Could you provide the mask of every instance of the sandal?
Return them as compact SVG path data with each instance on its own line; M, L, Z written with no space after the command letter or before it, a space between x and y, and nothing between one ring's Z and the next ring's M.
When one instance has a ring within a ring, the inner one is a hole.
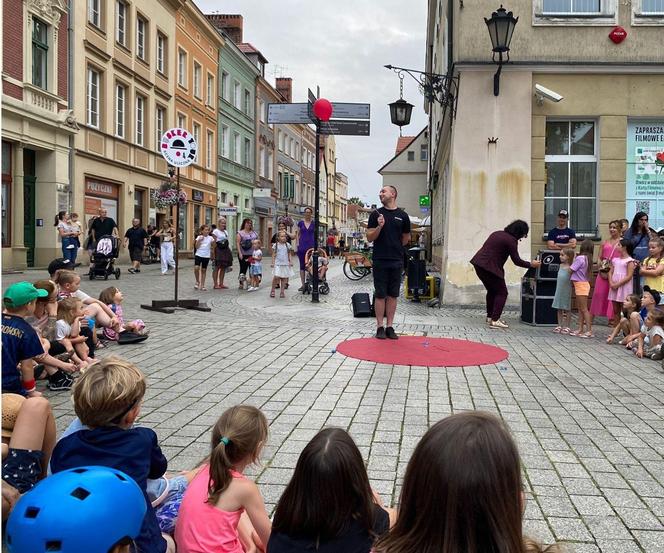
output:
M577 330L573 330L575 331L570 331L569 334L571 336L580 336L581 333Z
M578 335L580 338L588 339L589 338L594 338L594 334L591 334L593 333L589 331Z
M65 362L69 362L69 360L73 357L74 353L75 352L64 352L66 353L59 354L55 356L55 358L61 361Z
M203 291L207 291L207 288L205 287L201 287L200 290Z
M561 326L558 326L554 328L552 332L555 333L561 333L563 329Z
M216 285L214 285L214 289L222 289L222 286Z
M284 292L281 292L279 296L281 298L285 298L285 296Z
M273 298L275 298L275 292L273 289L270 293L270 297Z
M569 335L571 333L571 329L568 327L566 327L561 330L561 334Z

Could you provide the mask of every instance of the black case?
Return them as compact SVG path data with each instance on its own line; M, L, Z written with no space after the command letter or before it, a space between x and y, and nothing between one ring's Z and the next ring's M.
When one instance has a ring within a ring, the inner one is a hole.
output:
M357 318L366 317L372 317L372 306L369 294L359 292L352 295L352 302L353 316Z

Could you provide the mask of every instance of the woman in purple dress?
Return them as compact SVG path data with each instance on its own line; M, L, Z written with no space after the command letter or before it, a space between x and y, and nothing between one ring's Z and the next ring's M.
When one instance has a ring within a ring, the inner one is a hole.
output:
M313 209L310 207L306 207L304 211L304 220L298 221L296 235L297 243L297 254L299 259L301 283L302 285L298 291L303 291L304 287L306 271L305 262L305 255L307 250L314 247L314 232Z

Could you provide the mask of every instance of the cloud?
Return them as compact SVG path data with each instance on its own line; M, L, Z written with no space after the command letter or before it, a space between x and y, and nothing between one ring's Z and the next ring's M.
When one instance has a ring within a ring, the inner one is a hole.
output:
M427 3L422 0L406 4L401 0L339 0L335 2L284 0L277 2L262 0L196 0L196 4L204 13L242 14L244 23L244 40L252 43L270 62L266 69L266 77L274 84L275 75L292 77L294 102L306 101L307 89L321 86L321 95L333 101L366 102L371 104L371 137L336 137L338 169L349 177L349 196L359 196L375 203L381 183L377 170L393 157L399 132L390 122L387 104L399 98L399 81L396 75L382 66L389 64L423 70L425 61L426 15ZM407 75L404 81L404 98L415 105L411 124L403 129L405 135L416 135L427 123L422 97L415 82Z

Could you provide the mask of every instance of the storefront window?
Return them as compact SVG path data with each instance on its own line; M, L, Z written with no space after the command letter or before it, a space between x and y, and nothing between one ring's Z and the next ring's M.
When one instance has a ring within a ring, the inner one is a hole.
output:
M201 216L200 218L201 206L199 205L194 205L193 210L194 222L194 226L193 231L195 235L197 235L199 231L199 229L201 225Z
M143 210L145 194L145 191L141 189L135 189L134 194L134 213L133 217L140 220L142 224L144 223L143 218Z
M192 241L188 239L186 235L187 221L187 204L180 204L178 207L178 246L180 250L184 250L191 249Z
M568 210L570 214L569 226L579 233L595 233L597 226L597 163L595 140L595 123L591 121L548 121L546 125L545 170L545 230L556 226L558 212L562 209Z
M2 180L1 203L1 209L2 225L1 229L2 235L2 247L9 247L11 243L10 229L11 217L10 200L12 178L11 177L11 158L12 152L11 143L2 141Z
M213 220L213 208L211 207L206 207L205 210L205 224L210 225L212 224Z

